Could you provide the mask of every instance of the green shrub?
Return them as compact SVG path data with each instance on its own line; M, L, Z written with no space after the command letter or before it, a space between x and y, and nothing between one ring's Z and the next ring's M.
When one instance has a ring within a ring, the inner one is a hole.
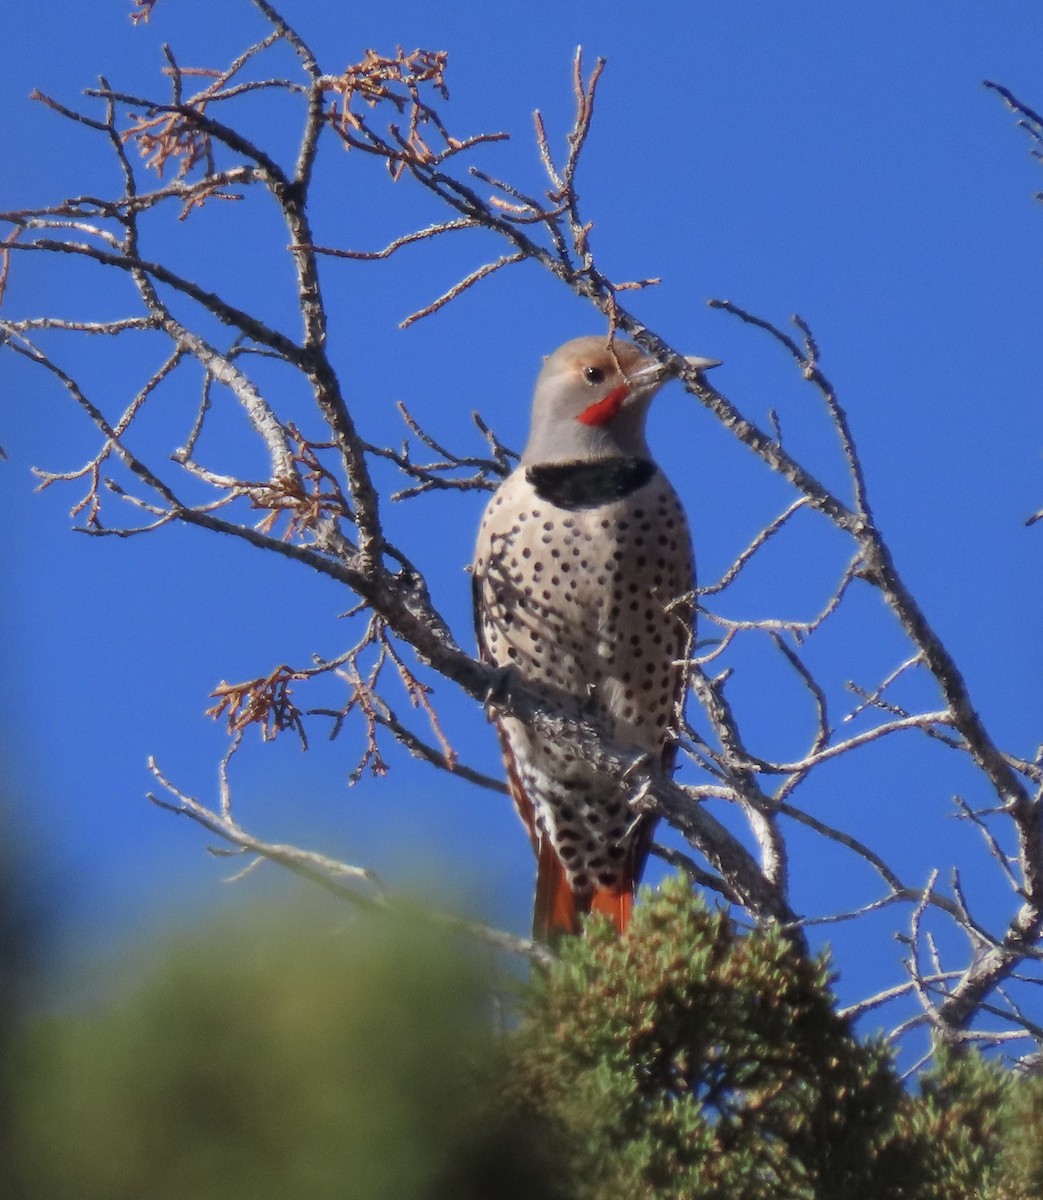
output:
M885 1198L912 1195L909 1155L894 1133L902 1093L882 1047L858 1042L835 1013L824 961L809 962L777 931L740 932L726 916L694 900L683 880L673 880L637 908L628 936L617 940L605 923L591 922L585 939L568 942L560 962L535 978L525 1000L525 1020L515 1039L512 1093L520 1109L544 1121L571 1166L573 1196L602 1200L612 1197L719 1197L734 1200L777 1200L781 1197Z

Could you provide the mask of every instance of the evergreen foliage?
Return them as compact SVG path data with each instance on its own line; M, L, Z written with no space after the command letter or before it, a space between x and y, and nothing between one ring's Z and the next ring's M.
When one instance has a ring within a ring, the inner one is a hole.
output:
M591 921L585 937L564 944L561 961L534 978L524 997L525 1018L512 1043L511 1098L521 1111L543 1122L556 1147L572 1196L585 1200L833 1200L1039 1200L1043 1195L1043 1076L1015 1073L973 1051L941 1050L915 1095L903 1089L882 1044L858 1039L835 1011L826 962L803 959L777 929L741 932L725 913L711 911L677 878L637 908L628 936L618 940L604 921Z
M563 1137L573 1170L573 1195L581 1197L717 1197L747 1200L836 1196L877 1200L906 1195L910 1169L905 1146L894 1136L901 1090L882 1047L858 1042L833 1010L825 962L802 959L779 931L740 933L724 913L708 911L679 879L637 908L631 929L621 941L602 922L591 922L586 938L566 944L561 962L535 979L526 997L526 1019L515 1040L513 1092L521 1109L537 1114Z
M921 1078L919 1096L906 1100L902 1117L903 1137L918 1148L923 1184L917 1196L923 1200L1039 1200L1043 1195L1043 1077L1012 1071L974 1052L942 1051L931 1070Z

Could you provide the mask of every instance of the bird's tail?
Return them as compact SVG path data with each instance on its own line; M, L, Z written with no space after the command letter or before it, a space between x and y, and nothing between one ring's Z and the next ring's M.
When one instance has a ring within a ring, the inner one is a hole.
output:
M602 888L587 896L577 896L569 884L564 867L547 838L539 848L533 924L533 938L554 947L565 935L576 935L581 932L580 915L589 912L600 913L611 920L618 933L624 933L629 923L634 903L634 880L617 888Z
M554 947L563 935L574 935L580 933L580 910L577 905L575 894L570 886L563 866L549 840L545 838L539 846L533 924L533 938L543 943Z
M622 888L603 888L596 890L591 899L589 912L605 914L613 923L619 934L623 934L627 929L632 913L634 901L634 881L630 881L629 886L625 884Z

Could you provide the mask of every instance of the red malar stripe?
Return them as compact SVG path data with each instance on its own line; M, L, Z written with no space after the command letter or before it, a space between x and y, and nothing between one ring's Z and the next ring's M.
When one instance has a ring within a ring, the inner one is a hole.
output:
M616 388L599 401L591 405L579 414L578 420L588 425L599 426L606 424L617 416L630 390L629 385L625 384Z

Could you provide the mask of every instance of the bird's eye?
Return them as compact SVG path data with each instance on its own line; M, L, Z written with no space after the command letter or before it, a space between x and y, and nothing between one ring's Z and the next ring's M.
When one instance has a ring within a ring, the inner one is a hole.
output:
M599 384L605 380L605 373L603 369L593 366L589 366L583 369L584 377L588 383L594 385Z

